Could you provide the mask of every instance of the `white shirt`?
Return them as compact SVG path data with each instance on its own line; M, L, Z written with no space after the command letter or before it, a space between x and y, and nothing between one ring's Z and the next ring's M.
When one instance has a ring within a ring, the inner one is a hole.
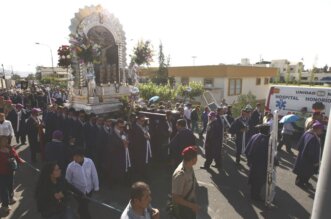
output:
M292 124L290 123L285 123L283 126L283 128L281 132L282 134L286 134L291 135L295 132L295 130Z
M141 216L136 213L135 212L132 207L131 202L131 200L123 212L120 219L151 219L151 218L150 214L149 214L147 209L144 210L144 214L145 215Z
M16 130L18 133L20 126L20 122L22 114L22 110L21 110L17 112L17 130Z
M99 189L99 182L97 172L94 164L92 160L88 158L85 157L82 165L74 161L71 162L68 166L66 171L66 175L65 177L67 181L78 189L85 194L87 194L94 190L94 191L98 191Z
M184 117L189 120L191 120L191 109L187 107L185 107L184 110Z
M3 120L5 121L1 124L0 125L0 136L14 136L14 132L11 122L8 120Z

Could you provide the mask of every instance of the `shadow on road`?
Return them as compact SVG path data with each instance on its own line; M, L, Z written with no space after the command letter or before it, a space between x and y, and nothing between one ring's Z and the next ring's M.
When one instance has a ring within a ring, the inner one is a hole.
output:
M310 218L310 213L305 210L289 193L282 189L278 187L276 189L276 196L274 202L274 206L269 209L268 209L262 204L258 207L262 210L261 214L265 219L269 219L290 218L295 218L306 219Z

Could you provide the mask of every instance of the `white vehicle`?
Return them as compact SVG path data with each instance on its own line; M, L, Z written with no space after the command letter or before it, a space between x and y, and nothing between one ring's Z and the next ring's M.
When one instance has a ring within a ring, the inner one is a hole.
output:
M324 111L328 114L330 110L331 106L331 87L320 87L298 86L274 85L271 86L267 95L266 101L265 105L267 110L273 111L277 110L281 116L291 113L299 112L302 107L307 107L309 113L313 111L312 106L314 103L319 102L323 103L325 107Z

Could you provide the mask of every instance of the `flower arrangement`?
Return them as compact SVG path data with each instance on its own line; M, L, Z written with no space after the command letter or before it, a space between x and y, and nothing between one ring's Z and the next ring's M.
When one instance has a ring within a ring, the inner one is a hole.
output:
M148 66L152 61L153 63L153 49L150 41L146 41L140 40L137 45L138 46L134 47L133 55L131 55L131 63L134 63L138 65L139 66L145 64Z
M71 51L69 46L67 45L62 45L62 47L61 45L57 51L59 56L58 65L62 67L68 68L71 63Z
M71 49L74 53L72 54L75 54L76 58L78 58L80 62L88 63L91 62L94 64L100 64L101 62L101 46L91 40L88 39L85 34L82 35L78 33L76 34L72 34L70 35L70 39L69 41L71 45Z

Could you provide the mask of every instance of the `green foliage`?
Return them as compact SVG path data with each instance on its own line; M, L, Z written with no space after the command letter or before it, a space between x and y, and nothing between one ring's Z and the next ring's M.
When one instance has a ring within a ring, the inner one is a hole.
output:
M39 81L41 83L39 84L54 86L59 86L61 88L67 88L67 82L63 81L60 81L58 80L54 77L46 77L44 78Z
M150 82L149 83L143 84L139 84L138 89L139 87L140 95L143 99L148 100L152 97L155 96L159 96L160 98L160 100L171 100L175 98L177 94L177 91L170 86L170 83L168 83L164 85L158 85L154 83Z
M278 83L280 82L280 69L277 69L277 75L275 77L275 81L273 82Z
M13 74L11 77L11 79L17 81L21 79L21 76L17 74Z
M144 64L149 65L153 60L153 50L150 41L146 41L140 40L137 45L133 50L133 55L131 55L131 61L132 63L136 63L139 66Z
M299 64L298 75L298 85L300 85L301 84L301 80L302 74L303 63L300 62Z
M312 85L314 84L315 72L316 74L317 69L318 68L314 67L313 68L310 72L310 77L309 84Z
M242 109L245 108L246 105L249 104L253 107L255 106L257 102L256 98L257 97L250 92L247 94L242 94L238 96L236 103L232 105L232 112L235 117L238 117L240 114Z
M129 115L131 114L130 101L128 96L122 96L122 98L121 96L119 100L122 104L122 107L119 113L120 113L119 117L122 118L126 119L127 120Z
M290 83L290 67L288 62L287 68L285 80L285 83L288 84Z
M204 86L199 82L191 81L193 82L189 82L189 85L179 85L177 88L178 95L185 97L185 95L191 99L195 98L193 97L201 96L203 94L204 90ZM188 87L192 88L190 92L187 92Z
M168 81L168 72L169 60L168 58L168 63L165 63L165 57L163 51L163 47L162 43L160 43L159 48L159 67L157 73L153 78L152 76L152 82L158 84L166 84Z
M34 74L29 74L26 78L26 80L35 80L35 78L36 78Z

